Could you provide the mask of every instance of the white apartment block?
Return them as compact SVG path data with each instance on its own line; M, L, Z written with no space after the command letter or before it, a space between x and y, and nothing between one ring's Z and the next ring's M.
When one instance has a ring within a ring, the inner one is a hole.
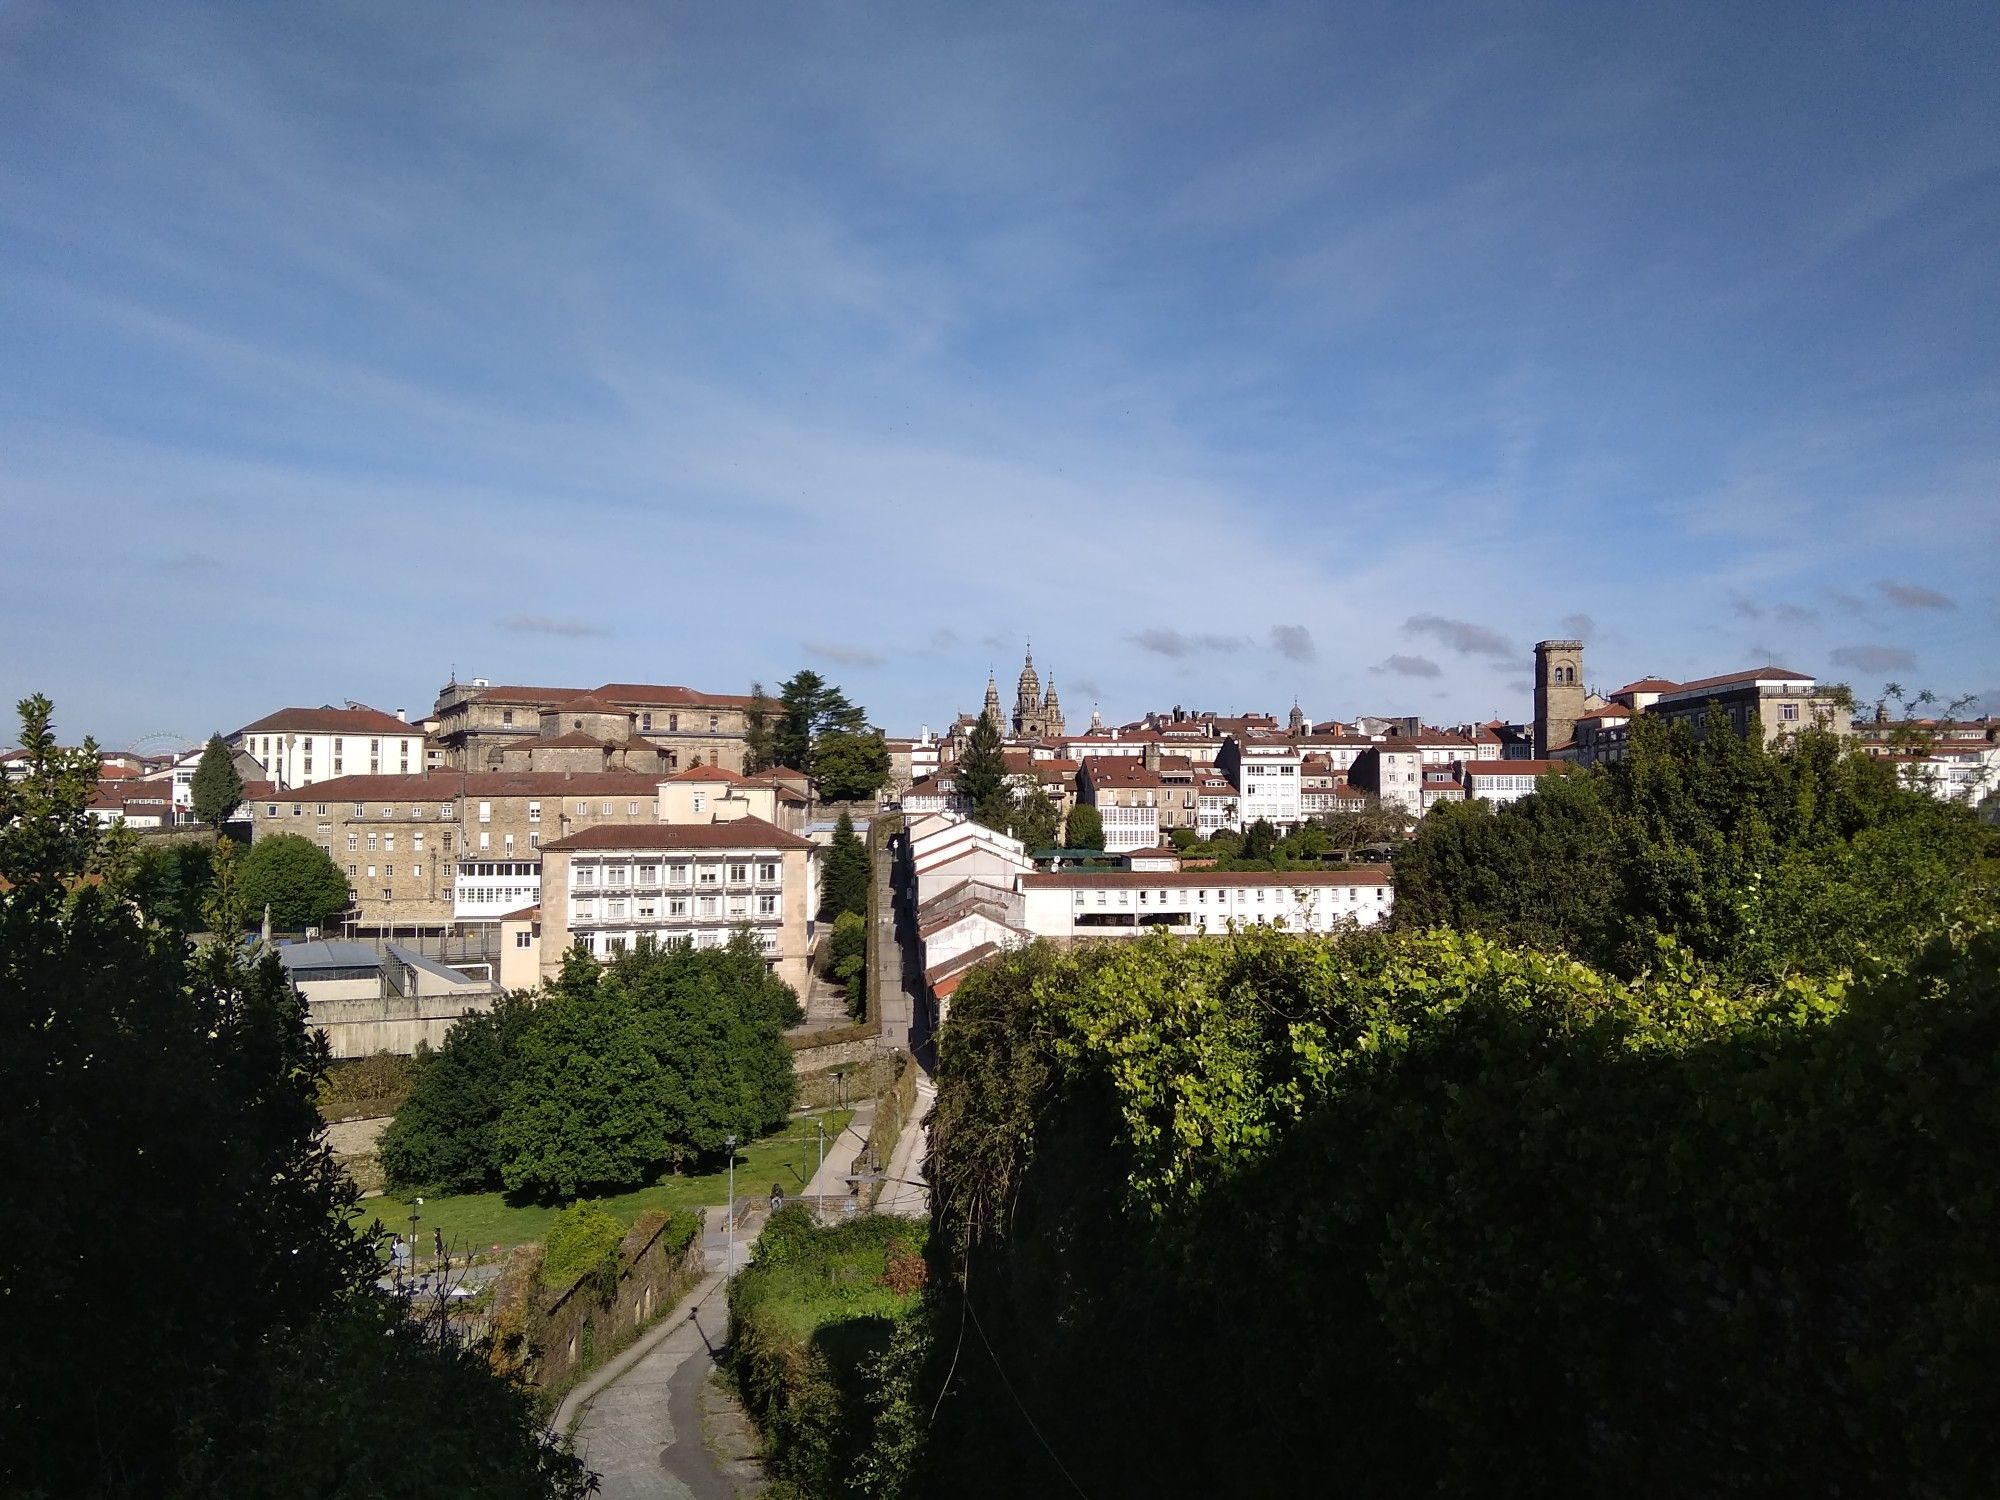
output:
M1388 873L1378 867L1340 871L1234 872L1076 871L1022 876L1025 927L1034 937L1066 940L1136 936L1159 927L1180 935L1226 932L1233 926L1278 926L1298 933L1329 933L1352 927L1372 926L1386 919L1394 905Z
M1233 781L1239 793L1239 817L1245 827L1261 818L1282 829L1294 828L1304 820L1301 792L1304 754L1299 741L1279 735L1247 733L1241 737L1232 735L1224 743L1217 767Z
M348 775L411 775L426 769L425 737L421 729L394 715L358 705L345 707L286 708L243 727L227 738L231 747L253 758L278 789L291 789Z
M817 846L758 817L746 816L715 823L610 826L585 830L543 847L541 962L545 977L555 973L572 944L608 961L646 937L660 942L687 940L699 949L726 946L734 932L747 927L771 970L803 996L806 990L818 894Z
M1459 769L1467 800L1483 800L1498 805L1510 804L1532 794L1542 779L1558 769L1560 763L1553 760L1517 760L1468 761L1461 763Z

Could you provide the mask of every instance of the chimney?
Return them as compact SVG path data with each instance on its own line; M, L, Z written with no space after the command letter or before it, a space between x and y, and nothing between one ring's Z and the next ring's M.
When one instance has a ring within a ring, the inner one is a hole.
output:
M1160 768L1161 758L1161 749L1157 740L1146 743L1142 751L1142 764L1148 770L1157 772Z
M400 722L407 722L406 708L399 707L394 710L394 717Z

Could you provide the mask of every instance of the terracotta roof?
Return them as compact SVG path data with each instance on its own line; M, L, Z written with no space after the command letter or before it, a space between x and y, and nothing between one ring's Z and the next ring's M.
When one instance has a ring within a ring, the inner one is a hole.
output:
M237 731L238 735L269 732L422 735L421 728L371 708L346 709L326 705L316 708L295 707L282 709L244 726Z
M1671 689L1675 695L1748 684L1761 680L1783 679L1810 682L1815 681L1810 675L1791 671L1774 665L1687 682Z
M557 705L552 711L560 713L582 713L623 716L628 712L625 708L607 700L596 693L585 693Z
M1505 775L1518 775L1539 776L1548 774L1567 764L1548 759L1522 760L1470 760L1459 763L1467 779Z
M604 825L586 829L542 846L543 850L572 851L623 849L646 850L809 850L815 847L812 842L753 816L712 823Z
M1003 951L998 944L986 942L926 969L926 979L935 986L938 981L958 976L986 959Z
M532 742L531 748L593 748L601 751L608 748L608 742L598 737L579 731L573 731L558 735L539 738Z
M466 772L442 770L404 775L349 775L273 793L269 800L327 802L344 801L361 802L431 801L444 799L621 795L655 797L661 777L651 773L626 771L567 772L559 771Z
M696 765L666 778L669 782L679 783L683 782L747 784L747 779L737 773L719 766Z
M126 780L99 780L89 804L94 807L134 806L152 809L171 809L172 802L170 786L160 782L137 782Z
M748 708L754 700L748 695L701 692L684 686L623 683L607 683L593 690L593 695L623 705L680 708Z
M530 921L539 921L541 914L541 909L538 903L502 915L496 920L503 921L525 920Z
M520 685L494 685L471 689L470 700L500 703L549 704L565 701L575 697L584 690L573 687L543 687ZM462 688L468 688L468 684L457 684Z
M1390 877L1385 869L1375 866L1342 871L1324 870L1292 871L1184 871L1178 872L1080 871L1045 874L1023 874L1020 879L1024 888L1182 886L1302 886L1390 885Z
M1159 788L1165 785L1159 773L1145 767L1139 757L1092 757L1084 762L1080 775L1087 775L1094 788Z
M1615 703L1581 716L1576 722L1580 723L1595 719L1624 719L1632 716L1632 711L1624 706Z
M1666 679L1649 676L1624 685L1612 691L1608 696L1615 697L1630 693L1647 692L1666 692L1675 690L1682 685Z

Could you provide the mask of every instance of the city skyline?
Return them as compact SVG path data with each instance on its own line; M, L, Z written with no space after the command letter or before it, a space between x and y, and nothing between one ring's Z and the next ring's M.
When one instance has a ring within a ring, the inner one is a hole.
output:
M148 9L0 4L0 265L0 499L10 539L0 590L7 696L49 692L64 730L118 744L161 729L199 738L283 705L359 699L421 717L447 674L529 683L674 682L729 693L812 666L899 734L976 707L989 667L1008 685L1028 638L1074 723L1168 707L1417 713L1434 722L1525 715L1532 641L1584 637L1594 686L1778 664L1874 694L1888 678L2000 707L1990 561L2000 550L2000 302L1987 261L2000 233L2000 105L1984 75L2000 19L1967 5L1824 17L1817 9L1480 12L1318 14L1301 10L715 11L493 6L471 11Z

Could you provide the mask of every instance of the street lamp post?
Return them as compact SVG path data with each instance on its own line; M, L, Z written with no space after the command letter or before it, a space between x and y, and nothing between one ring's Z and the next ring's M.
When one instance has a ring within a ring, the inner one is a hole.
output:
M732 1133L725 1136L725 1144L729 1151L728 1172L727 1242L725 1280L734 1275L734 1195L733 1182L735 1149L738 1137Z
M424 1201L422 1197L414 1198L410 1216L409 1257L412 1282L412 1297L414 1298L418 1277L417 1268L417 1227L420 1217L419 1211Z

